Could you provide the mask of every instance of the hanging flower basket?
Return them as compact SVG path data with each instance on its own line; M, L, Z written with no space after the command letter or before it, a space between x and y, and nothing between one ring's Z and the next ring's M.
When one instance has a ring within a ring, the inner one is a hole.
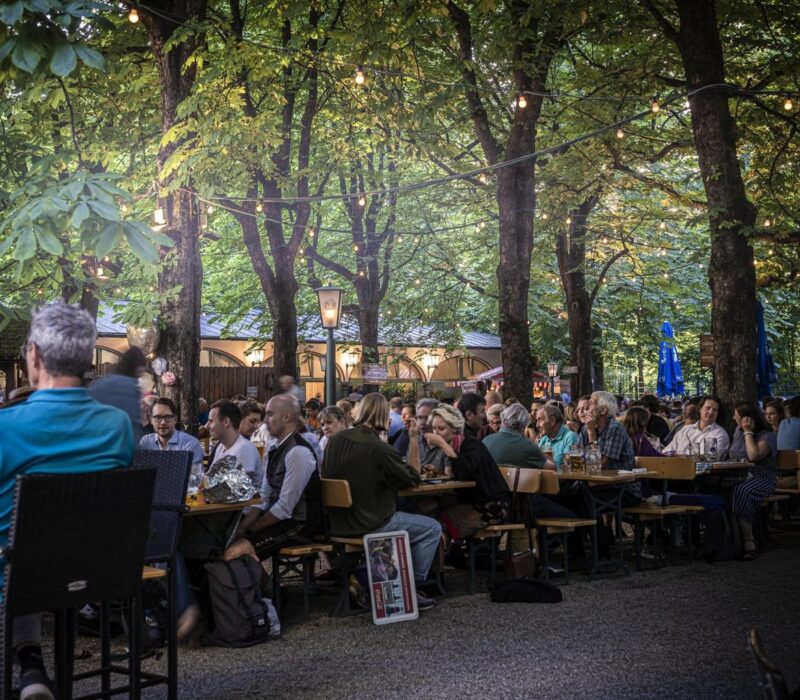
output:
M165 371L161 376L161 382L166 386L173 386L177 384L177 378L175 374L170 371Z

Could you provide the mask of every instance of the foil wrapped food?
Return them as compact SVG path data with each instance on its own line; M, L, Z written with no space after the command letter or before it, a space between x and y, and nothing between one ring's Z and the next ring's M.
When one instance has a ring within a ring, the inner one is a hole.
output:
M258 493L249 476L237 466L236 458L231 455L219 459L213 466L206 477L204 492L207 503L232 503L250 500Z

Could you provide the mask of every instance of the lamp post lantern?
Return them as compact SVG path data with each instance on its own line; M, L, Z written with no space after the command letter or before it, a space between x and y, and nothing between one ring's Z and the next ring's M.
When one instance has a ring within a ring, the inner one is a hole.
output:
M315 290L318 297L320 318L322 327L328 331L326 347L325 380L325 405L334 405L336 398L336 370L335 347L333 332L339 326L341 315L341 305L343 290L338 287L321 287Z
M547 363L547 370L549 378L550 384L550 399L552 400L554 397L554 393L555 379L558 374L558 364L555 360Z

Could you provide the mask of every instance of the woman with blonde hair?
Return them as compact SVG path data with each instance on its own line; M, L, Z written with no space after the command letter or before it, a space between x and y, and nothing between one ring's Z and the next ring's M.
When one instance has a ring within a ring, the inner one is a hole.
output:
M349 400L343 399L336 402L336 406L343 412L347 426L347 427L351 427L353 424L353 405Z

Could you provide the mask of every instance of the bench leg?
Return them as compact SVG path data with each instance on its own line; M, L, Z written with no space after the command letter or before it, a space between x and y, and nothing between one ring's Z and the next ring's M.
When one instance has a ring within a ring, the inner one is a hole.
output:
M643 526L641 520L637 517L635 517L634 524L634 540L635 562L635 570L639 573L642 569L642 560L641 556L642 554Z
M476 555L475 550L475 540L469 537L468 542L468 592L473 595L476 591L476 569L475 571L476 564L475 559Z
M543 527L541 530L542 546L541 544L542 558L542 581L549 581L549 541L547 528Z
M273 602L280 618L282 616L281 605L280 578L280 559L277 553L272 556L272 578L273 598Z
M303 604L304 614L303 621L306 621L309 615L309 610L310 606L309 601L309 595L312 578L311 574L313 563L316 559L316 554L309 556L304 556L302 559L303 577Z
M562 537L563 541L564 559L564 584L567 585L569 584L569 547L568 542L570 533L564 533Z
M591 565L588 577L589 581L593 581L595 575L597 571L599 554L598 549L598 538L597 525L590 527L590 533L592 556Z

